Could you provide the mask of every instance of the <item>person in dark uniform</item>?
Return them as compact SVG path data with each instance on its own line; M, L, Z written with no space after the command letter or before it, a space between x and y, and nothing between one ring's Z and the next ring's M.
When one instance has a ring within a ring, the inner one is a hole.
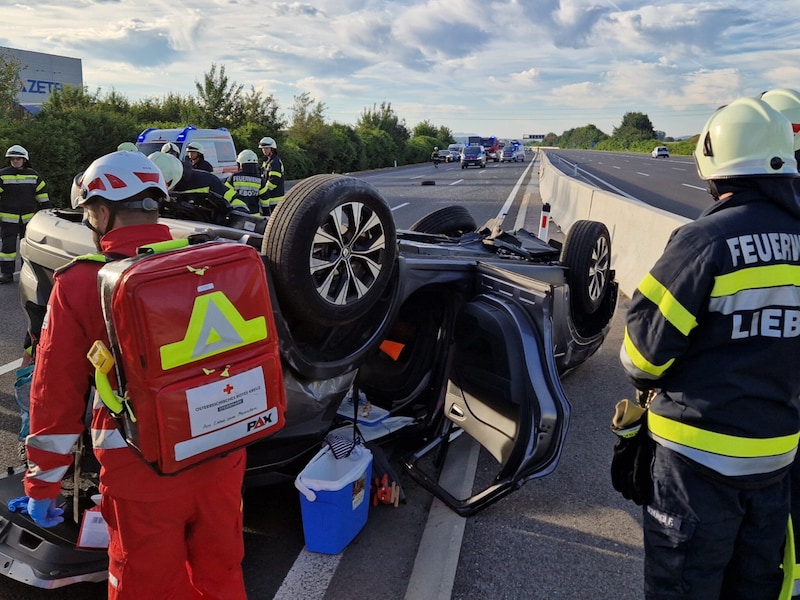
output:
M10 165L0 170L0 237L2 241L0 249L0 284L12 283L16 265L17 253L17 240L25 236L26 225L37 211L51 206L45 183L37 171L30 167L28 150L19 145L12 145L6 152Z
M204 154L205 148L198 142L194 141L187 144L186 149L186 154L191 162L193 168L200 171L213 172L213 166L205 159Z
M790 506L790 471L797 451L800 423L797 401L800 390L800 293L800 198L796 192L797 172L792 125L787 118L758 98L741 98L715 111L702 130L694 154L699 176L707 181L714 203L698 219L675 230L662 255L635 290L630 303L620 357L623 367L638 390L656 390L647 414L647 432L654 443L651 488L643 504L645 598L649 600L754 600L777 599L782 587L782 563Z
M264 159L262 166L262 175L266 181L267 192L260 199L260 206L262 215L269 216L276 206L284 198L285 180L284 166L277 152L277 145L274 139L270 137L263 137L259 143Z

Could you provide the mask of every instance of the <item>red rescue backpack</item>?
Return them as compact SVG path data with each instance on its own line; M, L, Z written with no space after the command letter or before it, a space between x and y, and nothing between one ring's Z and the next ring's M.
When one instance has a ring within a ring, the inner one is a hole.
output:
M210 242L189 246L187 240L174 240L139 248L137 256L109 262L99 270L98 283L103 311L111 345L110 353L102 342L97 342L88 356L96 368L96 390L116 420L128 444L160 474L172 474L276 433L284 426L285 397L278 342L264 265L257 251L248 245L229 242ZM113 367L116 371L117 391L113 391L107 375Z

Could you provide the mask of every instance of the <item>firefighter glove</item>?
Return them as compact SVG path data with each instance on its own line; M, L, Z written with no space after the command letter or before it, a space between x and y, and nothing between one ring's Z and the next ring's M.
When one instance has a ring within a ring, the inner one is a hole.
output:
M626 499L631 500L638 505L647 504L652 496L652 484L651 465L653 457L653 440L649 437L646 424L647 410L635 403L622 399L617 405L612 422L612 430L618 437L613 450L611 465L611 478L613 487Z

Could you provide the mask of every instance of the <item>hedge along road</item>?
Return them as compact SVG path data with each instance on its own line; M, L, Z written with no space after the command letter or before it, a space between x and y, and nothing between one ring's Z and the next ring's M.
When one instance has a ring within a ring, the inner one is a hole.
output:
M450 549L445 557L454 570L452 598L473 598L477 593L499 598L583 598L641 598L641 538L636 507L617 496L608 482L608 466L613 438L608 428L614 401L630 392L616 360L621 332L619 310L609 339L599 353L565 379L564 385L573 406L572 422L561 464L553 475L529 484L471 519L452 518L464 525L464 544ZM431 498L401 474L409 502L398 509L381 506L372 509L366 528L340 557L308 556L296 563L303 546L298 494L289 484L248 491L245 504L245 575L250 598L287 597L288 585L299 585L304 598L404 598L414 563L427 522ZM491 164L485 169L461 169L456 165L441 165L435 173L432 164L363 175L383 193L392 207L400 228L444 204L457 202L469 207L479 224L496 215L522 176L530 164ZM6 309L0 317L0 367L16 360L25 325L16 298L16 285L0 286L0 301ZM13 373L0 374L0 455L9 464L14 458L18 418L12 394ZM79 598L105 598L105 585L82 584L51 592L34 589L0 578L0 599ZM435 592L450 592L445 582L429 582L418 597L431 598ZM517 209L528 188L526 180L517 191L517 203L508 208L508 220L519 218ZM529 209L526 218L530 227L538 225L539 210ZM480 459L476 476L485 476L488 466ZM420 178L436 179L436 186L419 186ZM316 575L316 581L307 579L310 571ZM453 532L450 524L441 527Z

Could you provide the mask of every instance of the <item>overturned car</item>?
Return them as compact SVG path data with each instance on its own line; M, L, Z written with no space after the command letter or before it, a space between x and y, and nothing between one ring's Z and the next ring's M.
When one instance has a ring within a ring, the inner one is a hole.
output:
M247 485L260 485L293 479L332 428L342 425L342 404L358 405L362 398L385 415L374 425L382 440L403 439L401 463L411 477L461 515L471 515L530 481L555 470L568 428L570 407L560 384L560 376L588 359L603 343L616 304L617 286L610 265L610 237L603 223L578 221L559 249L523 230L507 233L492 221L479 228L466 208L452 205L427 215L405 230L396 230L390 208L376 188L358 178L321 174L297 183L265 223L234 222L230 216L196 221L163 216L175 237L194 237L248 244L261 251L273 302L287 402L284 428L275 435L248 447ZM0 573L33 586L50 588L106 578L106 551L76 548L80 512L91 506L97 477L87 465L80 478L73 476L63 484L63 502L75 518L51 529L41 529L26 516L6 510L6 501L23 494L20 469L1 479ZM81 224L81 212L54 209L38 213L30 222L21 250L24 262L20 278L20 297L33 326L41 317L53 284L53 271L75 257L93 251L90 231ZM485 489L459 499L438 484L423 458L445 448L458 433L473 437L497 462L497 474Z

